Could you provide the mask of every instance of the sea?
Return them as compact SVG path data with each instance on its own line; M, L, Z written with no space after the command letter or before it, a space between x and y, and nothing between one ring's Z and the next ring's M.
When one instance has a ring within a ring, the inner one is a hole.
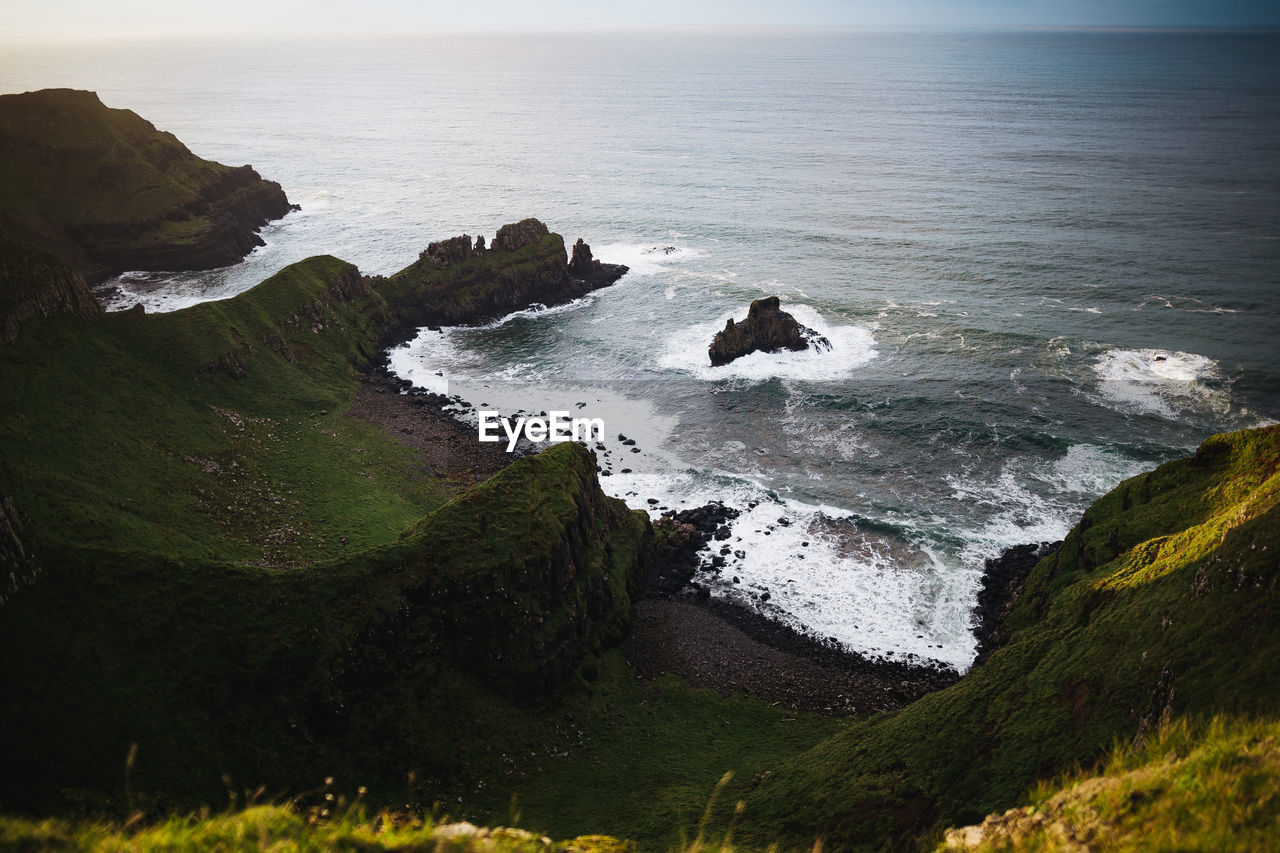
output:
M252 164L303 208L262 231L266 243L238 266L197 274L126 273L104 297L109 307L167 311L240 293L289 263L317 254L336 254L372 274L389 274L413 262L429 242L463 233L491 237L502 224L536 216L571 243L582 236L599 259L631 267L618 283L565 306L529 309L481 327L421 331L389 352L393 369L421 386L506 415L562 410L606 422L598 449L604 490L655 516L719 500L741 512L696 579L710 591L866 656L968 669L975 654L971 614L986 559L1013 545L1062 539L1091 502L1127 478L1190 452L1207 436L1280 419L1280 35L1273 32L1123 31L885 31L731 29L282 39L89 40L8 45L0 49L0 92L63 86L94 90L108 106L132 109L213 161ZM706 350L714 333L765 295L831 341L830 351L754 355L712 368Z

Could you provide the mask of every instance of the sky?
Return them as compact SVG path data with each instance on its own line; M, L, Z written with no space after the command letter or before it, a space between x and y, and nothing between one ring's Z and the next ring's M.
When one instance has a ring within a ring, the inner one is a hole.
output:
M628 28L734 26L940 27L1015 27L1096 26L1179 27L1280 26L1280 3L1275 0L633 0L624 4L601 0L483 0L477 3L443 0L218 0L0 0L0 40L66 36L84 37L222 33L276 35L315 33L377 33L398 32L619 29Z

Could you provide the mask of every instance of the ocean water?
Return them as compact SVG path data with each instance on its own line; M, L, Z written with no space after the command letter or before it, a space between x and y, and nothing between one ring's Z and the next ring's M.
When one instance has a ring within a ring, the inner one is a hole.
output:
M581 235L600 258L632 267L619 283L568 306L523 312L482 328L424 331L391 353L402 375L504 414L562 409L606 420L603 487L654 514L719 499L739 508L721 570L700 577L717 595L735 598L865 654L967 667L974 653L970 616L984 559L1013 544L1061 538L1089 503L1126 477L1183 454L1214 432L1273 422L1280 411L1280 37L1274 34L1094 32L888 33L777 30L551 35L485 35L244 42L96 42L11 46L0 53L0 92L59 86L94 89L109 106L131 108L211 160L253 164L304 209L263 230L267 244L238 266L202 274L125 274L110 306L169 310L243 291L284 265L316 253L336 254L375 274L405 267L428 242L461 233L492 235L501 224L536 215L571 242ZM705 353L713 333L767 294L832 341L831 352L753 356L713 369Z

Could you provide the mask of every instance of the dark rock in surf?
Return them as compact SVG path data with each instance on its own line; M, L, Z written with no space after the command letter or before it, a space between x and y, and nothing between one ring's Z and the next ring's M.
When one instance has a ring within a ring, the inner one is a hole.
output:
M981 664L1008 639L1005 623L1010 610L1022 592L1030 572L1041 559L1057 551L1062 542L1020 545L1009 548L998 557L986 560L982 584L974 611L974 633L977 640L977 656L973 666Z
M580 237L573 246L568 267L568 271L571 277L599 286L607 285L615 281L628 271L628 267L620 264L605 264L593 257L590 246Z
M724 329L716 334L709 348L710 363L714 366L722 366L753 352L803 351L812 347L818 349L830 349L830 342L813 330L801 325L791 314L781 310L779 297L773 296L752 301L746 320L736 323L732 318L728 320Z
M657 553L646 578L646 586L650 591L665 594L677 593L689 585L701 564L700 555L713 540L722 541L730 536L729 522L738 517L740 511L715 501L704 506L666 514L653 525L658 544ZM724 567L723 557L712 559L711 564L714 568Z

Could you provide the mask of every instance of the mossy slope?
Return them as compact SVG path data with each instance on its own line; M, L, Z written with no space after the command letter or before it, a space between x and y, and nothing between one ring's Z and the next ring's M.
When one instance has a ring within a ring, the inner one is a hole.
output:
M590 453L573 444L525 461L452 503L437 476L371 424L341 415L387 331L419 305L423 287L445 292L461 277L478 290L488 274L500 281L564 269L563 241L547 233L536 241L398 285L363 278L351 264L325 256L292 265L245 294L170 314L32 317L0 355L0 490L39 557L39 576L7 599L0 611L0 663L6 760L2 787L7 802L53 803L60 789L116 790L122 750L140 744L139 787L193 803L219 796L222 773L287 789L348 768L362 781L403 780L406 772L456 787L470 774L466 752L496 726L517 729L520 704L571 682L579 661L620 637L629 612L630 590L649 532L645 518L599 492Z
M1087 849L1140 853L1195 850L1244 853L1275 848L1280 815L1280 723L1218 717L1207 723L1176 722L1165 725L1139 744L1119 746L1095 773L1075 772L1061 782L1041 786L1031 805L988 817L982 824L948 831L937 851L960 850L987 853L1016 850L1055 853Z
M1170 715L1228 713L1273 714L1280 696L1280 604L1276 580L1280 572L1280 426L1209 438L1195 455L1126 481L1091 507L1057 553L1038 564L1010 617L1011 641L953 687L921 699L904 710L854 724L838 736L782 765L748 797L748 811L759 826L786 833L800 846L821 834L842 849L900 844L942 822L967 822L1016 804L1028 786L1077 762L1091 762L1117 738L1132 738Z

